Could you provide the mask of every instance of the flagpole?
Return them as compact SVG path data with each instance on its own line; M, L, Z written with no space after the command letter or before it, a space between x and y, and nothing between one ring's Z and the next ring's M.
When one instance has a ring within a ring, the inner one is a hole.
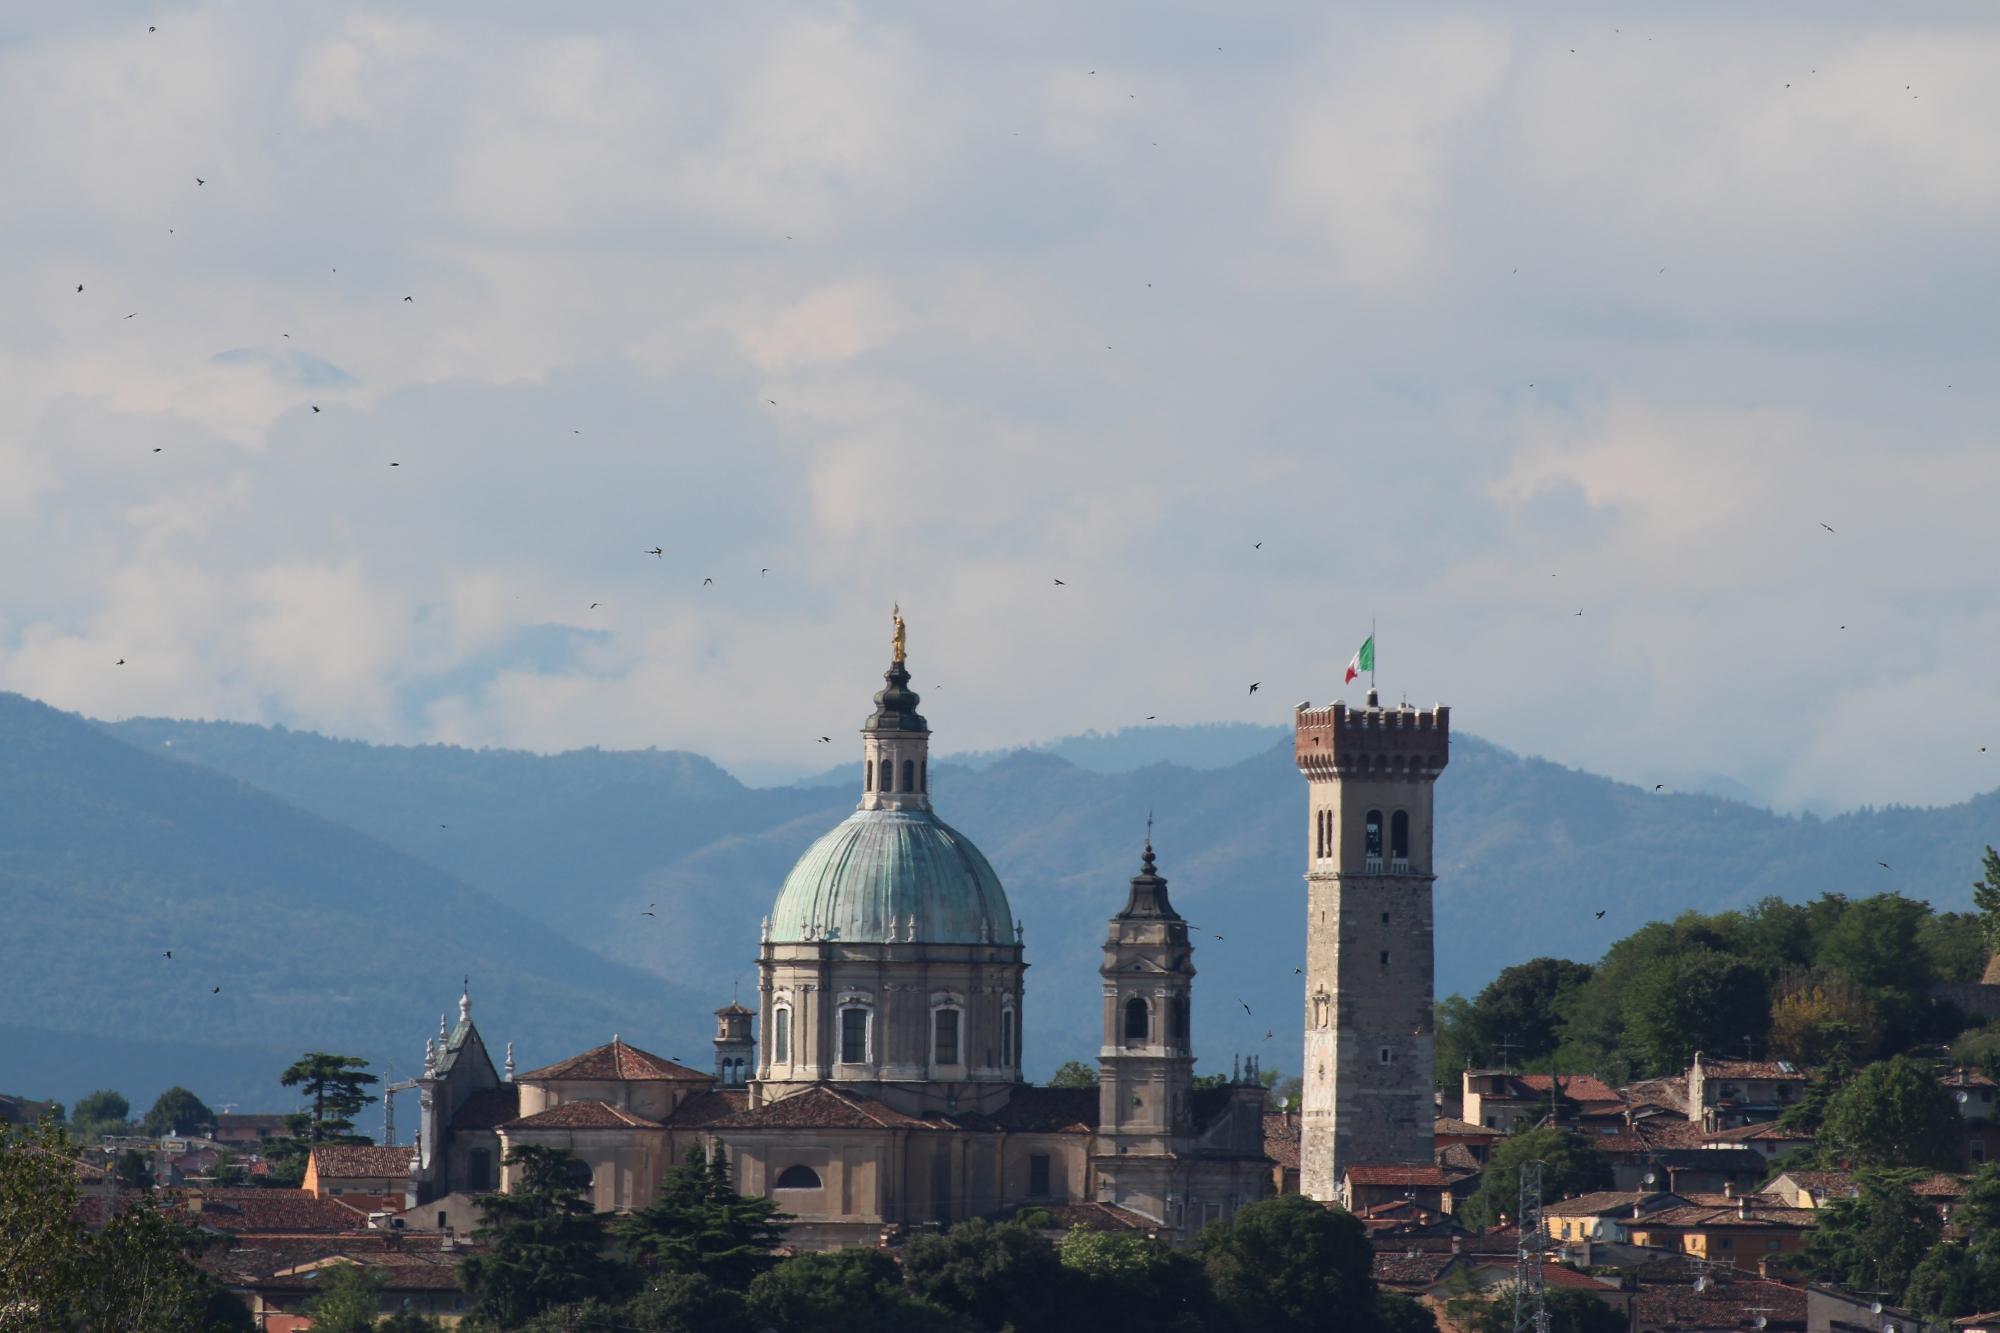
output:
M1370 661L1370 686L1371 694L1375 689L1376 685L1375 668L1375 659L1380 647L1374 643L1376 630L1375 625L1375 618L1371 616L1370 642L1371 646Z

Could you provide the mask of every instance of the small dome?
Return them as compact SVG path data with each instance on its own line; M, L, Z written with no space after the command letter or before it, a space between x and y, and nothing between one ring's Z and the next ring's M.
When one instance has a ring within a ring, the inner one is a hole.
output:
M770 938L781 942L830 937L853 943L907 942L911 917L916 918L916 943L1014 944L1014 921L1002 885L984 855L966 838L927 810L859 810L815 842L789 872L772 912Z

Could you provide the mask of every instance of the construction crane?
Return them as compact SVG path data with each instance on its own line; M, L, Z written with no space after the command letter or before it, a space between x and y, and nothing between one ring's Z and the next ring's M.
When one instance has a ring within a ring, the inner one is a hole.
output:
M382 1145L389 1146L396 1145L394 1111L394 1099L396 1093L415 1089L419 1086L418 1080L408 1079L384 1084L382 1098L383 1114ZM393 1072L393 1066L389 1066L384 1072Z
M1547 1240L1544 1222L1542 1196L1544 1162L1537 1160L1521 1163L1519 1178L1518 1234L1514 1294L1513 1333L1549 1333L1549 1317L1546 1305L1544 1262Z

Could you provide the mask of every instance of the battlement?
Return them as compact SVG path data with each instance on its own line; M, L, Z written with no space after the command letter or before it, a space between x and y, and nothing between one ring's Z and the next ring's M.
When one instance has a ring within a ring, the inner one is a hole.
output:
M1352 710L1342 701L1321 709L1299 708L1295 714L1295 758L1300 771L1310 779L1327 779L1337 775L1375 775L1432 781L1449 761L1449 708L1441 704L1432 709L1366 707Z

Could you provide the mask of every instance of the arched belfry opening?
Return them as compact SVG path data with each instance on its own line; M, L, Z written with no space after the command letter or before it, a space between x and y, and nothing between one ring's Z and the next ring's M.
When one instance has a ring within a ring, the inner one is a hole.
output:
M1143 1043L1149 1038L1149 1012L1145 999L1134 995L1125 1003L1123 1037L1127 1043Z

